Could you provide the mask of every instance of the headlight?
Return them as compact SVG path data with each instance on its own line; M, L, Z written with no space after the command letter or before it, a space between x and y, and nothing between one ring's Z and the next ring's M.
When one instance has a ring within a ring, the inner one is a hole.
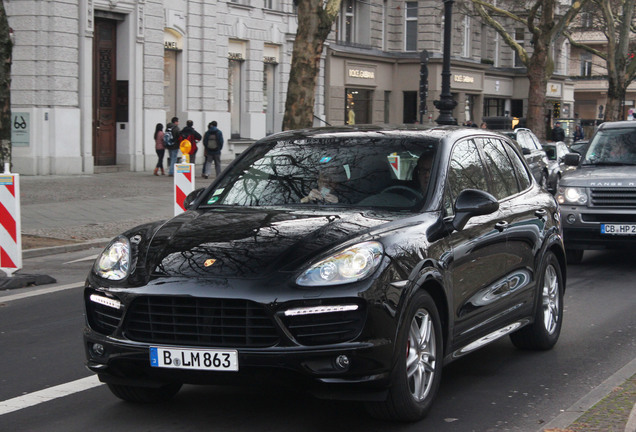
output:
M586 193L584 188L568 187L560 187L558 191L557 197L557 201L561 204L569 204L584 205L588 202L588 197Z
M130 243L127 237L121 236L111 242L97 259L94 265L94 272L99 276L106 279L118 281L124 279L129 275L130 265Z
M363 279L374 271L380 264L383 252L383 246L378 242L365 242L350 247L339 252L315 264L301 275L296 281L298 285L305 286L318 286L344 284L354 282Z

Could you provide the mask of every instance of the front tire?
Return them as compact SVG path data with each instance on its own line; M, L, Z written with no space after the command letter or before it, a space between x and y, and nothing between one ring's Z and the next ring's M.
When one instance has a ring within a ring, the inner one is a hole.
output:
M125 401L139 403L154 403L163 402L172 399L180 389L183 384L175 383L155 388L134 386L108 383L108 387L115 396Z
M521 349L544 350L551 349L557 342L560 334L563 318L563 292L564 288L560 263L552 252L547 252L544 258L538 283L539 293L539 301L535 313L534 323L524 327L510 335L511 341L516 347Z
M398 358L394 369L387 399L383 402L369 402L366 407L371 415L378 418L409 422L422 419L429 411L439 388L441 377L443 354L443 340L439 315L435 302L427 292L421 290L416 293L409 303L405 316L398 334L397 342Z

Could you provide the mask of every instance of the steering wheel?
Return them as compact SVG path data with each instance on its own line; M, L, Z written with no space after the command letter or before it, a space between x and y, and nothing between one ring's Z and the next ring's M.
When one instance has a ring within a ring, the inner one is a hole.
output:
M423 194L419 191L407 186L401 185L394 185L386 188L381 191L382 194L385 193L394 191L405 192L410 196L415 198L415 201L423 199ZM403 193L399 195L404 195Z

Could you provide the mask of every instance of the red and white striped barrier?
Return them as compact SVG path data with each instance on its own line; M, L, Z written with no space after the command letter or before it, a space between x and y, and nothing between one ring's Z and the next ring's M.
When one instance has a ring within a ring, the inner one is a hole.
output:
M175 195L174 212L175 216L185 211L186 210L183 205L185 197L195 189L195 164L183 163L181 164L175 164L174 179L174 197Z
M10 173L9 164L5 164L5 173L0 174L0 269L10 276L16 271L22 268L21 220L20 209L20 197L19 174L14 174Z

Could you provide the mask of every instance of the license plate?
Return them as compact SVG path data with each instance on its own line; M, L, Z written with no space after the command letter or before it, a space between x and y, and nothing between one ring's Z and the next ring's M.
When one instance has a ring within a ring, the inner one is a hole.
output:
M234 350L202 349L180 349L161 347L150 347L150 363L152 367L198 370L221 371L238 371L238 352Z
M620 235L636 235L636 224L601 224L601 234Z

